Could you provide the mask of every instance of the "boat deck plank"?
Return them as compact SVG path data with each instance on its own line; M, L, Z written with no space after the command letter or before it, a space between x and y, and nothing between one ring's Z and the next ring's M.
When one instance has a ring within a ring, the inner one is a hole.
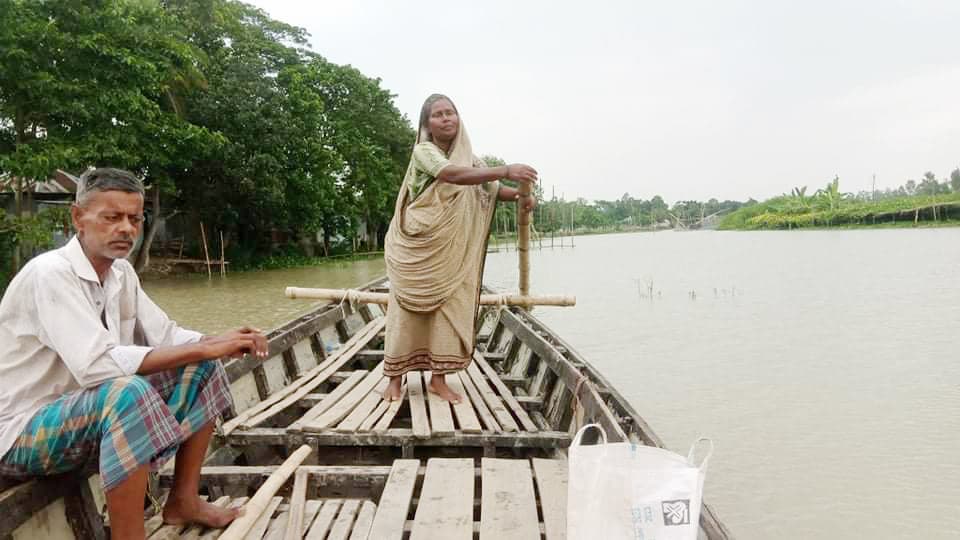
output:
M318 403L310 409L299 419L286 428L292 431L300 431L305 423L313 421L329 409L365 378L368 374L368 370L355 370L332 391L328 394Z
M482 354L474 351L474 362L479 366L489 379L490 383L497 391L507 405L523 426L524 430L532 432L538 431L538 428L525 410L515 398L513 394L491 366L487 362Z
M351 531L356 517L359 510L361 501L357 499L347 499L343 504L340 511L330 530L327 540L348 540Z
M407 383L411 417L414 437L419 438L429 438L431 433L427 414L425 397L424 395L425 389L422 383L421 373L412 371L406 374Z
M365 499L362 503L357 515L349 540L366 540L368 539L374 516L376 512L376 505L371 501Z
M434 539L471 540L473 533L474 466L473 459L450 458L433 458L428 460L418 505L411 533L410 540L429 540Z
M476 410L482 420L486 430L496 432L502 432L503 430L476 387L467 372L461 372L457 375L462 385L470 399L471 403Z
M454 426L453 417L451 411L450 403L428 389L427 394L431 425L431 433L439 436L450 435L454 433ZM426 382L428 375L431 379L434 375L425 373L424 378Z
M398 540L402 539L407 516L411 502L418 474L419 460L396 460L394 462L374 517L369 536L371 538L387 540Z
M456 418L460 430L466 433L480 433L482 430L479 420L475 411L475 406L472 402L471 396L465 391L458 373L447 376L447 382L450 388L456 393L461 396L461 402L452 405Z
M316 518L309 529L305 538L307 540L323 540L327 535L343 502L338 499L325 500L322 507L318 512Z
M481 462L482 477L481 482L481 519L479 536L481 540L540 540L540 530L533 482L529 462L522 460L483 458Z
M320 431L331 427L338 423L349 415L357 405L361 403L383 378L383 363L381 362L363 378L364 379L326 411L316 418L303 423L303 431Z
M565 540L566 535L567 481L568 471L567 462L560 460L533 458L532 462L542 511L546 540Z

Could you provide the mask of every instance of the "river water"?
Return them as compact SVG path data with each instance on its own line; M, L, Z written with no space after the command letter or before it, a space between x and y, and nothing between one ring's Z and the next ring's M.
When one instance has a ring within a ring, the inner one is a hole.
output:
M669 232L577 237L575 249L546 248L531 254L531 281L534 292L576 294L576 308L542 308L535 312L605 374L673 450L683 453L698 435L710 436L717 445L707 475L705 495L739 539L900 538L946 539L960 536L960 229L783 232ZM362 283L383 274L383 261L373 260L303 269L231 274L225 279L190 276L145 283L148 293L182 323L210 333L248 322L269 329L311 306L283 298L285 285L343 287ZM516 252L490 253L484 281L503 290L516 289Z

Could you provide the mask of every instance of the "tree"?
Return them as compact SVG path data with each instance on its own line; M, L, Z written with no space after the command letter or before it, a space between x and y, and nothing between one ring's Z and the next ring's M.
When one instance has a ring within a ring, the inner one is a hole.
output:
M210 133L179 118L170 106L164 106L164 96L169 96L179 74L190 72L198 59L195 49L184 39L179 26L156 2L102 2L0 0L0 135L0 171L15 178L16 218L22 218L23 206L19 196L37 179L45 179L57 168L82 168L88 165L109 165L131 169L148 177L168 168L188 165L191 150L211 144Z
M950 186L954 192L960 193L960 167L951 172L950 179Z
M933 196L943 192L948 192L949 188L946 183L942 184L938 181L933 173L928 171L924 174L924 178L919 185L917 185L915 192L918 195L924 195Z

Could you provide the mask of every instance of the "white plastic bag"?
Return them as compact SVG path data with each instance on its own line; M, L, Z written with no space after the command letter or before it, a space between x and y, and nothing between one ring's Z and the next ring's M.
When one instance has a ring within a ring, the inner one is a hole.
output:
M568 451L569 474L568 478L567 539L575 540L697 540L703 485L708 461L713 449L712 440L700 438L693 444L687 458L663 449L628 443L607 443L606 434L598 424L589 424L578 431ZM692 463L694 449L700 441L710 442L709 452L698 467ZM584 446L580 444L584 433L592 427L600 431L602 444Z

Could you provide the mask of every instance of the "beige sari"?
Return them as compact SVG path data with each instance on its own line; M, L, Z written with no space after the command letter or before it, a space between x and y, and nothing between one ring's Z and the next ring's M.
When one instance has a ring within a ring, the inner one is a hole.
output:
M385 376L399 376L411 370L428 370L441 374L464 370L470 362L475 345L474 325L478 309L479 294L488 233L495 206L499 182L464 186L436 181L436 175L448 164L463 166L484 166L473 155L469 139L462 124L445 161L441 151L430 142L429 132L421 130L397 200L395 212L385 239L385 258L390 287L385 340ZM423 155L438 157L432 164L424 165Z

